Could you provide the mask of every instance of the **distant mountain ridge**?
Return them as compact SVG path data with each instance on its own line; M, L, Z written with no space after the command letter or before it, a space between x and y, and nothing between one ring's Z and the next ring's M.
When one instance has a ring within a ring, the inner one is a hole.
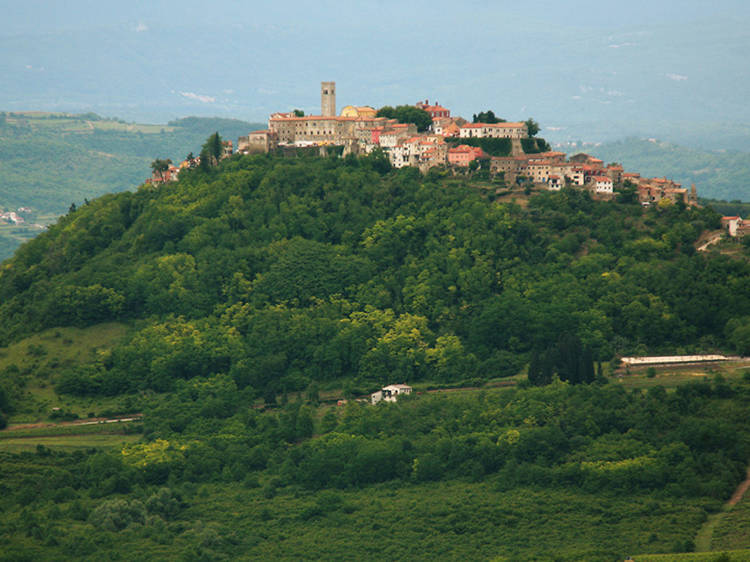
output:
M188 117L172 121L165 125L148 125L129 123L116 119L102 118L95 114L69 114L34 112L0 113L0 209L13 210L23 206L33 209L35 222L47 224L66 211L72 203L78 204L101 195L135 188L150 175L149 165L156 158L170 158L177 162L189 152L198 152L202 143L209 134L217 131L225 138L236 141L237 137L264 125L232 119ZM10 256L22 240L34 236L38 231L29 230L19 233L17 228L12 234L0 229L0 259Z

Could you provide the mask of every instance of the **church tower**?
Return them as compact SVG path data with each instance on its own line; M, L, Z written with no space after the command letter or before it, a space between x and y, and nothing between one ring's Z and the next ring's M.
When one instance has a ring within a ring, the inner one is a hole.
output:
M336 115L336 107L335 82L321 82L321 115L329 117Z

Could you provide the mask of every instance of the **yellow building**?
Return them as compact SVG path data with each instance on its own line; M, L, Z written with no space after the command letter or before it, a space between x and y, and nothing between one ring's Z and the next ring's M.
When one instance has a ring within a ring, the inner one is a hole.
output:
M367 106L354 106L350 105L343 108L341 112L341 117L349 117L370 118L374 118L377 112L374 108Z

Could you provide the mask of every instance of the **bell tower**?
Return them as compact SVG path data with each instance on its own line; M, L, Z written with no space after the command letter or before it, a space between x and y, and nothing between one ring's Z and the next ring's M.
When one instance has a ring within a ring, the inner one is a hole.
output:
M336 105L335 82L331 81L329 82L321 82L321 115L329 117L336 115Z

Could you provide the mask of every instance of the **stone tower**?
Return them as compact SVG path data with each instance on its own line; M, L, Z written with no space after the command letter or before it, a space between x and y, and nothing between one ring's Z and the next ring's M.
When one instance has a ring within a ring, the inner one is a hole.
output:
M322 116L336 116L336 105L335 82L321 82L321 112Z

